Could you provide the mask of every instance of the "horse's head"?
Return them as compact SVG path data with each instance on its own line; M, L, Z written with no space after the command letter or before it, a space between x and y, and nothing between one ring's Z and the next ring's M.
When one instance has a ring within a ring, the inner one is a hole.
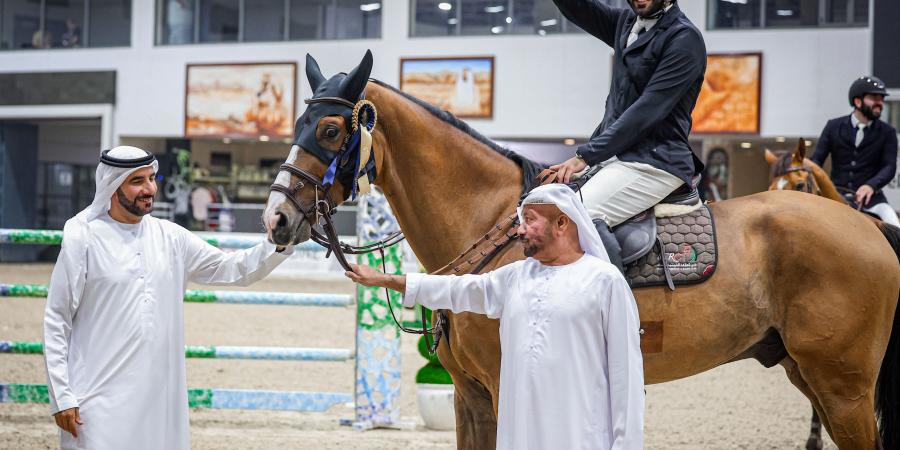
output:
M811 168L814 163L806 158L806 148L805 141L802 137L798 143L797 149L792 153L786 153L779 157L767 149L764 156L771 169L771 182L768 190L792 190L818 194L820 190Z
M308 107L295 123L294 140L290 153L275 180L262 218L270 241L280 245L303 242L309 239L317 217L321 214L330 214L335 207L350 196L357 168L355 157L347 150L352 130L352 116L356 105L364 96L364 90L369 78L373 62L371 51L367 51L361 63L349 73L340 73L328 79L324 77L316 61L308 54L306 60L306 74L313 94L312 98L306 100ZM374 177L374 159L369 157L369 161L360 161L365 171L371 171Z

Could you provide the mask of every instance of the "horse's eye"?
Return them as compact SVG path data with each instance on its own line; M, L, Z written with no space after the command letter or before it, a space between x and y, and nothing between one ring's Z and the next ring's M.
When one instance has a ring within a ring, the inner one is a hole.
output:
M332 139L336 138L339 134L339 130L335 127L327 127L324 132L324 137L328 139Z
M795 190L801 190L805 189L805 184L803 183L796 183L795 186Z

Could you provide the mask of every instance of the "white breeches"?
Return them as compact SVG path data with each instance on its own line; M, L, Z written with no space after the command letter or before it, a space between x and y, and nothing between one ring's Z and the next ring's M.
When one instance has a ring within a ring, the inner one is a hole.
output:
M581 188L584 204L591 219L604 219L611 228L651 207L684 184L681 179L665 171L646 164L614 160L602 168Z
M876 215L884 222L895 226L900 227L900 221L895 210L887 203L880 203L863 210Z

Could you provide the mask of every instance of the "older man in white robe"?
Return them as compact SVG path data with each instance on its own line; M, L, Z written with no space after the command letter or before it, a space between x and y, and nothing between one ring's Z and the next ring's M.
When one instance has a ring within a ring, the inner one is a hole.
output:
M519 232L528 258L481 275L439 276L421 274L387 275L365 266L355 266L346 276L363 285L385 287L404 293L403 306L411 307L418 303L429 308L478 313L500 319L501 372L497 442L497 449L640 449L643 445L644 386L637 306L625 279L610 262L598 234L577 195L563 185L555 184L536 188L527 196L519 210Z
M64 449L190 449L185 365L182 298L187 282L224 285L246 285L265 277L293 251L266 243L234 253L224 253L178 225L149 216L157 189L155 179L158 164L153 155L139 148L123 146L103 152L96 173L96 191L93 204L65 223L61 253L52 273L44 320L44 347L50 402L60 433L60 446Z

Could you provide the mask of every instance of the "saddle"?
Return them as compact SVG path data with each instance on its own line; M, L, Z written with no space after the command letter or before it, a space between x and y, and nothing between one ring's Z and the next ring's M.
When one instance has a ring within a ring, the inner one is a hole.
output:
M701 283L714 274L717 261L717 253L714 222L710 209L701 203L697 188L699 177L695 177L690 186L685 185L666 197L657 205L610 229L602 219L594 221L612 263L621 270L632 288L666 285L671 290L675 290L675 285Z

